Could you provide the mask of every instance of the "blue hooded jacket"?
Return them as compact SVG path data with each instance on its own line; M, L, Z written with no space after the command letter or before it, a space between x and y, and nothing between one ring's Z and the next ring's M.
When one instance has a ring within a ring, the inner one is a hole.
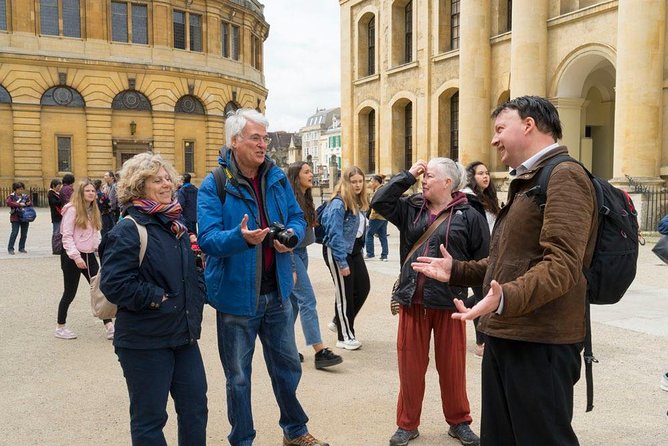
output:
M198 196L198 244L207 255L205 275L209 303L219 312L240 316L255 316L262 275L262 244L249 245L241 234L241 224L244 214L248 215L248 230L259 229L259 214L253 186L239 173L230 149L222 148L219 165L229 168L239 185L229 180L225 183L226 193L224 207L221 203L213 174L209 174L202 182ZM284 172L266 157L259 171L264 200L265 213L269 224L277 222L294 231L300 241L303 239L306 225L303 214ZM293 286L291 252L281 253L274 251L279 294L283 301L289 299Z

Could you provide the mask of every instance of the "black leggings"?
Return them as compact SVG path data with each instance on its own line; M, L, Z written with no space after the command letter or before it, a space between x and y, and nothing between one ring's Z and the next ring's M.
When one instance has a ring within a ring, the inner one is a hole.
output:
M95 253L80 253L82 258L86 263L88 267L84 269L80 269L72 259L64 251L61 255L61 268L63 272L64 286L64 291L58 307L58 324L63 325L66 323L67 314L69 307L77 293L80 277L82 274L90 284L89 270L91 276L95 276L98 272L99 266ZM105 319L103 323L111 322L111 319Z
M337 326L338 340L342 341L356 338L354 327L355 318L361 309L367 298L370 290L370 282L368 273L361 249L355 250L346 257L350 271L349 276L342 276L340 270L333 257L331 249L323 244L323 256L332 276L336 288L334 321Z

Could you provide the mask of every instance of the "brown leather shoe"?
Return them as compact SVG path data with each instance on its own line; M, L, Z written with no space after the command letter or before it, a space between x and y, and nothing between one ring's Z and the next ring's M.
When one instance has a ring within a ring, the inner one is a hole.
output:
M283 445L286 446L329 446L329 444L321 441L315 438L311 434L307 433L299 437L293 439L289 439L284 436L283 439Z

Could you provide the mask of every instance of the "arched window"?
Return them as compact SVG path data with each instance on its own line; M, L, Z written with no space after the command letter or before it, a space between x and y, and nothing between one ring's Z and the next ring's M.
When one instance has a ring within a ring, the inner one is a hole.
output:
M397 66L403 64L412 62L414 58L413 49L413 5L412 0L397 0L393 3L392 10L392 49L391 53L393 66Z
M225 106L224 111L225 117L226 117L233 113L241 107L235 102L233 101L229 101Z
M367 127L368 141L368 173L376 173L376 166L375 161L376 155L375 132L376 125L375 124L375 110L371 110L368 114L368 123Z
M11 95L9 93L1 84L0 87L0 103L11 103L12 101Z
M41 105L52 106L81 107L85 107L85 101L78 91L68 86L60 85L61 86L50 87L42 96L41 101Z
M454 93L450 100L450 159L457 161L459 157L458 138L459 109L459 92Z
M124 110L147 111L151 111L152 109L151 103L145 95L135 90L125 90L125 91L118 93L112 101L112 110Z
M204 107L200 100L194 96L190 95L183 95L177 102L175 106L175 112L178 113L204 115L205 111Z
M404 169L409 170L413 163L413 156L412 133L412 102L408 102L404 109Z

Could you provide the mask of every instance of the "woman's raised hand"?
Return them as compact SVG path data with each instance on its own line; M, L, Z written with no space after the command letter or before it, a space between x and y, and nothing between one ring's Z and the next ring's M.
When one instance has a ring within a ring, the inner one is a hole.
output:
M416 162L409 170L410 173L417 179L420 175L424 174L427 168L427 163L423 160L420 159L416 161Z

